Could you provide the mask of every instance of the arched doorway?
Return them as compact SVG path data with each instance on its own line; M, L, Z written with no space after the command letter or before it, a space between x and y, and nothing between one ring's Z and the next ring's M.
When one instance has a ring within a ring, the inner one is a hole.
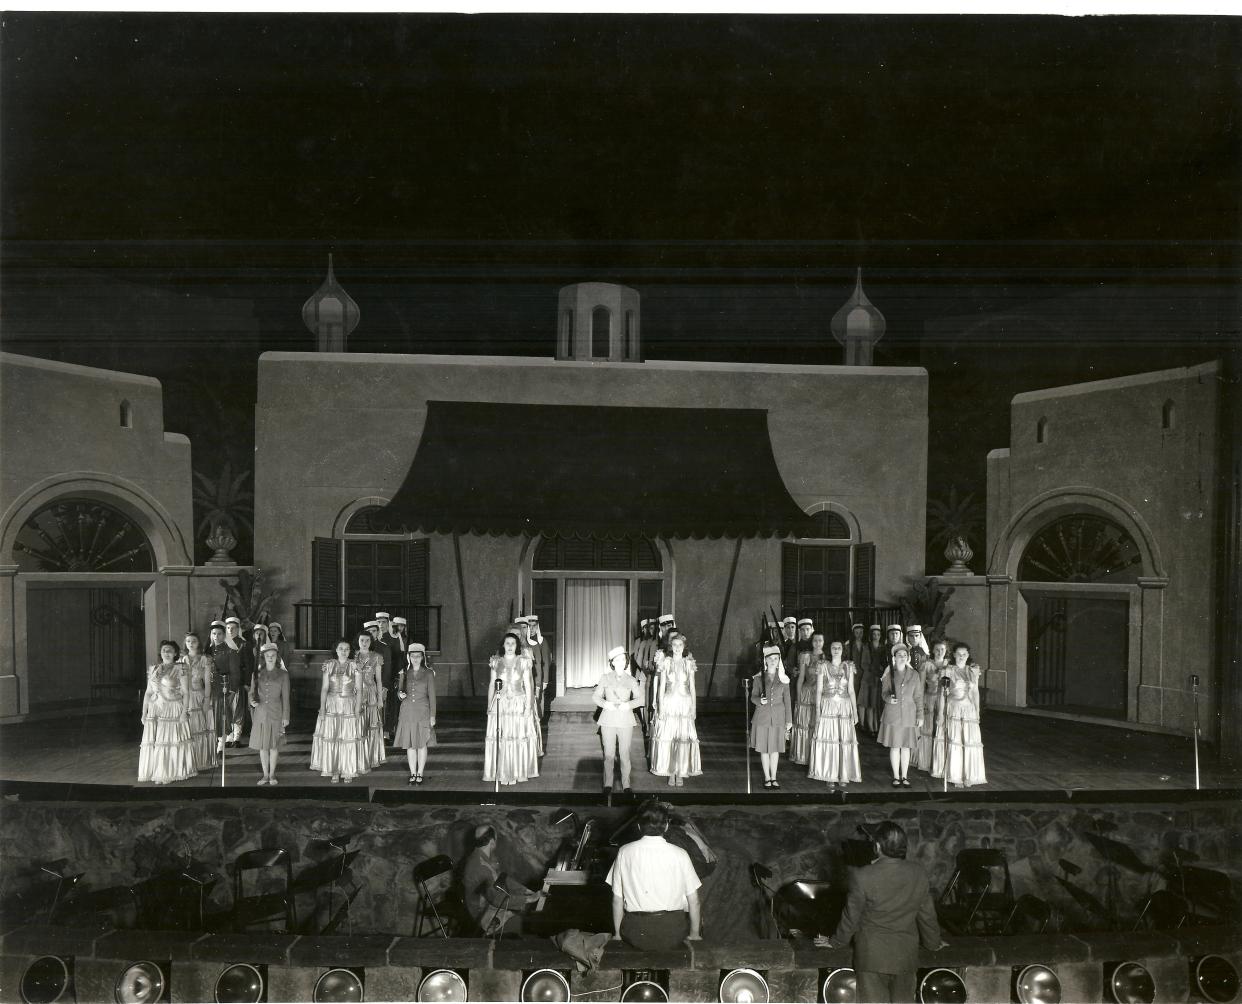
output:
M1027 606L1026 703L1031 707L1119 719L1127 718L1130 668L1131 590L1137 587L1143 561L1133 537L1117 523L1097 513L1077 513L1058 517L1030 537L1019 562L1018 577Z

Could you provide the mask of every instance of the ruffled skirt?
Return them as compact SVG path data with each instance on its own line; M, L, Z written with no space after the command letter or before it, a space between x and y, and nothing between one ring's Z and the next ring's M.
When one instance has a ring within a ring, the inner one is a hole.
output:
M698 776L702 774L700 748L693 716L691 710L691 697L687 694L665 696L652 731L652 750L651 773L661 776Z
M215 700L210 706L205 702L203 692L190 689L189 694L189 724L191 736L194 767L198 770L213 768L217 765L217 737L215 720L217 708Z
M495 781L498 777L501 784L519 783L538 776L538 744L535 736L533 718L525 700L520 696L507 698L503 695L494 699L488 714L485 741L485 761L483 777L484 781Z
M425 700L408 699L401 702L394 739L394 746L398 748L411 749L419 749L436 745L437 741L430 720L430 703Z
M936 716L939 693L934 693L924 697L924 705L923 722L914 756L914 766L918 769L926 771L932 770L934 760L933 753L937 727Z
M815 725L816 715L815 700L816 684L812 681L799 689L798 700L793 712L793 728L790 742L789 761L799 764L808 764L811 756L811 746Z
M366 729L364 737L364 757L368 767L375 767L385 762L386 758L384 738L384 709L376 703L366 704L363 711Z
M969 702L960 702L966 705L968 716L955 715L956 708L951 702L946 713L948 773L947 780L952 783L968 786L986 783L983 747L979 723ZM946 742L943 734L935 737L932 772L935 777L945 777Z
M833 696L823 700L812 739L810 766L807 774L812 779L838 783L861 781L860 757L850 701L842 696Z
M352 698L329 695L325 700L324 707L317 720L312 744L310 769L320 771L323 777L341 776L347 780L369 771L365 755L363 729L364 715L354 713Z
M181 701L170 701L156 698L148 709L154 717L144 722L138 771L138 782L149 781L160 783L183 780L196 775L193 744L190 724L182 719L186 704Z

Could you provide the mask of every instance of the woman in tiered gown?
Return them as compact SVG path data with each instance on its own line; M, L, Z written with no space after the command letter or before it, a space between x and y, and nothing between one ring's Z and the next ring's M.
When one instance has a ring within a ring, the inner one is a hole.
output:
M138 781L151 781L157 784L183 780L196 775L189 719L188 688L188 672L185 663L179 661L180 650L174 641L167 640L160 643L160 663L149 667L142 707L143 732L140 749Z
M521 653L521 643L516 632L509 631L503 636L500 654L490 659L489 700L485 740L485 761L483 779L504 784L520 783L538 775L538 746L532 716L533 687L531 673L533 659Z
M936 732L939 726L936 712L939 701L940 679L945 676L948 665L947 650L947 643L941 639L933 643L930 657L924 660L921 669L921 676L923 683L923 719L915 755L915 768L930 772L933 766L933 750Z
M682 786L685 778L702 774L700 748L695 725L696 707L695 676L697 667L693 656L688 653L686 636L673 632L669 637L670 655L657 654L656 659L658 669L655 718L652 734L652 754L651 773L668 777L669 786Z
M855 726L860 722L855 694L855 664L842 658L844 649L842 642L834 641L830 648L830 659L824 663L818 676L815 695L818 708L808 776L813 779L829 782L830 788L861 780L860 760Z
M217 764L217 739L214 701L214 662L210 656L201 651L201 641L197 633L191 632L185 636L186 651L183 657L188 677L189 721L193 751L194 766L196 770L214 768Z
M332 783L347 782L368 771L364 750L361 674L355 661L350 658L351 647L348 639L341 639L336 646L336 656L323 664L319 712L312 745L310 769L320 771L322 776L331 778Z
M252 677L249 688L249 702L252 724L248 746L259 752L263 776L257 783L261 785L274 785L278 783L275 776L279 752L283 745L290 714L290 684L288 672L280 657L278 645L268 642L261 647L259 655L261 662Z
M399 674L397 680L397 695L400 705L394 740L394 746L406 749L410 784L421 784L429 747L436 745L435 727L436 723L436 692L434 671L427 659L425 645L415 642L410 644L405 654L407 665Z
M817 681L826 659L824 652L824 636L822 632L814 632L811 637L811 649L806 658L799 660L801 666L797 686L797 701L793 715L793 728L790 739L789 760L793 763L804 765L810 764L812 739L814 732L818 705L817 698Z
M957 643L952 649L952 660L945 672L950 681L942 711L942 726L935 740L932 775L944 778L946 754L948 759L947 780L957 786L969 786L986 783L983 747L979 721L979 687L980 667L972 661L969 647L964 643Z
M361 676L364 723L364 758L368 769L385 763L384 722L384 710L381 702L382 686L383 659L379 653L372 650L373 638L369 632L363 630L357 637L358 652L355 659Z

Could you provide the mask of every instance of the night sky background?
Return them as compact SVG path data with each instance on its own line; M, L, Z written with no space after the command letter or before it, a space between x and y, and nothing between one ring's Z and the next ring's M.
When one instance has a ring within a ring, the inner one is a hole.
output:
M985 452L1008 444L1008 399L1019 391L1191 363L1237 353L1240 307L1242 27L1238 18L156 15L6 13L0 23L0 335L7 350L149 374L165 381L167 428L192 436L196 470L251 464L255 367L262 350L312 348L299 308L322 280L328 250L363 314L351 350L551 355L558 286L588 278L629 283L642 293L647 357L835 364L841 355L827 328L861 265L868 294L889 320L876 363L926 365L931 375L930 495L954 485L982 495ZM973 321L1055 303L1056 324L977 324Z

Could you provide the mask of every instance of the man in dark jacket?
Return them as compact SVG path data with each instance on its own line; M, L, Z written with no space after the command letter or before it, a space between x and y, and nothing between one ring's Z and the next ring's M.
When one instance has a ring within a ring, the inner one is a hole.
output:
M920 943L932 952L944 947L926 874L918 863L906 861L907 835L900 826L887 820L876 827L874 835L879 859L866 867L849 869L848 899L837 928L830 939L815 939L821 947L842 946L853 939L859 1001L867 1002L915 1002Z

